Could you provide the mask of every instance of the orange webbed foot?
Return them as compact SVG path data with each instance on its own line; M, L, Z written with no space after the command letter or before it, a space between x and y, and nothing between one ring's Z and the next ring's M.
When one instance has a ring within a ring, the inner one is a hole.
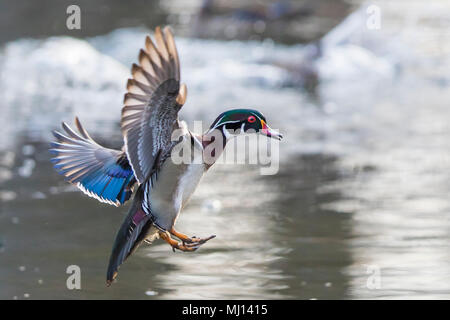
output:
M187 252L197 250L201 245L214 238L215 238L215 234L205 238L189 237L186 235L176 231L173 227L169 232L160 232L160 237L168 243L172 248L175 253L176 249ZM176 237L181 240L181 243L173 239L171 236L172 235Z

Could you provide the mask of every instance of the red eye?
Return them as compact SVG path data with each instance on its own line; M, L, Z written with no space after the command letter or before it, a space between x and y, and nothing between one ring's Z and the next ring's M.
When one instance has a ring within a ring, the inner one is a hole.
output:
M248 120L249 123L254 123L256 120L257 119L253 116L249 116L247 120Z

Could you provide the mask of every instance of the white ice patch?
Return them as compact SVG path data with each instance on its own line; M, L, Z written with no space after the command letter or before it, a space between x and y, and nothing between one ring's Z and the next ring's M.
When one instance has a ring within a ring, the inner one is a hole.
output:
M62 120L71 121L76 114L87 123L94 121L119 121L124 89L129 69L113 59L100 53L85 41L67 37L56 37L43 40L18 40L5 45L0 56L0 108L2 112L0 119L0 130L13 139L12 133L25 129L41 133L47 132L50 137L49 131L41 129L56 128ZM89 131L95 132L95 128Z

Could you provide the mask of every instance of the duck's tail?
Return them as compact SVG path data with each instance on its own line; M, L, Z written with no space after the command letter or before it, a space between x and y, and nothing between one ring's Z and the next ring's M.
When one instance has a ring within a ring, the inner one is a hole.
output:
M117 276L118 270L120 266L138 247L145 239L147 241L149 236L154 232L154 238L158 238L158 230L153 225L153 221L152 216L147 214L142 208L143 192L141 186L136 193L133 203L116 236L113 246L109 262L107 273L107 285L109 286Z

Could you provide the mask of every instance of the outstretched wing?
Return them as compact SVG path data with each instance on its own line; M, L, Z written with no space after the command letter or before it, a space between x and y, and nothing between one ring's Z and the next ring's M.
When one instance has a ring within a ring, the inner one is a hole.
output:
M121 126L125 144L125 149L136 179L140 184L148 180L161 163L169 156L172 148L176 142L171 141L172 131L179 128L178 113L186 98L186 85L180 86L180 72L178 55L172 33L169 28L165 27L163 33L158 26L155 31L156 47L148 35L146 39L145 48L140 50L139 59L139 65L133 64L132 69L133 79L129 79L127 85L128 93L125 94L124 105L122 111Z
M58 142L52 142L50 152L56 156L50 160L54 163L54 168L70 182L77 185L84 193L103 202L118 206L128 200L132 194L131 187L135 181L132 170L128 162L125 152L105 148L96 143L82 126L77 117L74 121L79 132L77 133L73 130L64 122L62 126L67 135L54 131L53 133Z

